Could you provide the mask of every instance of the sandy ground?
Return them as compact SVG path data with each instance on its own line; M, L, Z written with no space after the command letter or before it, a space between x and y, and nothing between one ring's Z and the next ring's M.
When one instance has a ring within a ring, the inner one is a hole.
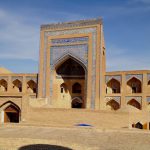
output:
M0 127L0 150L73 150L127 150L149 150L150 148L150 132L142 130L128 130L130 129L118 130L97 129L90 127L85 127L63 128L45 127L21 126L4 126Z

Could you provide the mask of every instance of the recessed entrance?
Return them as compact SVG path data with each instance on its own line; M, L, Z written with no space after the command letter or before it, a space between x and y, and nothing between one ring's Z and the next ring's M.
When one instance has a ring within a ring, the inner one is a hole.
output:
M86 104L86 94L85 90L86 82L86 67L78 60L70 56L64 60L63 58L62 61L61 60L57 66L56 64L56 82L54 83L58 83L58 87L60 92L58 98L59 98L58 101L64 105L73 108L85 108Z
M72 100L72 108L82 108L82 100L81 100L77 98L76 98Z
M7 123L9 122L14 123L18 123L19 121L19 111L15 106L11 105L7 107L4 111L4 122Z

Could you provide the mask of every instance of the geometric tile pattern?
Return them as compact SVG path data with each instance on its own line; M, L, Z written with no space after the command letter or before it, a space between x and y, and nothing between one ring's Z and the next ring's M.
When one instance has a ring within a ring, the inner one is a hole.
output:
M134 77L138 79L142 82L143 80L143 75L141 74L130 74L126 75L126 81L128 81Z
M88 49L88 45L86 44L82 44L78 45L73 45L69 46L71 45L61 46L52 46L50 49L50 65L54 67L53 65L57 64L55 63L58 62L59 59L63 58L63 56L70 55L81 60L82 63L83 61L83 63L87 68L87 61Z
M141 105L142 103L142 97L140 96L129 96L125 97L127 103L131 100L133 99L140 103Z
M114 100L119 104L121 104L121 97L119 96L113 96L109 97L105 97L106 102L108 102L112 100Z
M88 41L88 37L73 37L75 38L71 38L57 39L53 39L51 40L51 44L70 44L80 42L87 42Z
M107 84L111 79L115 79L120 82L121 82L121 78L123 78L119 75L107 75L106 77L105 75L105 80Z
M92 35L92 71L91 69L92 75L92 83L91 87L92 85L91 98L91 108L93 109L95 106L95 94L96 88L95 90L96 86L95 87L96 79L96 44L97 32L96 27L92 27L88 28L73 29L65 30L61 29L63 30L47 31L45 31L44 36L44 56L43 73L43 93L45 97L46 92L45 94L46 89L45 91L46 85L46 57L47 53L46 50L47 46L46 48L48 42L49 42L51 41L47 41L47 37L50 36L58 36L74 34L86 34L91 33ZM50 98L52 95L53 91L52 87L53 83L53 80L50 76ZM83 54L82 57L83 59ZM86 56L85 57L86 59Z

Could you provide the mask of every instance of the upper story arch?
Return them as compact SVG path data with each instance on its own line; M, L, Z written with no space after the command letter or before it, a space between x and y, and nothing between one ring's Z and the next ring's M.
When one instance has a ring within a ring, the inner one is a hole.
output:
M1 79L0 82L0 92L6 92L8 89L8 84L6 80L5 79Z
M22 92L22 82L18 79L16 79L12 82L13 86L13 90L16 92Z
M106 94L107 92L107 94L116 93L120 93L121 87L121 86L119 81L113 78L111 79L107 82Z
M127 92L130 93L141 93L142 91L142 85L141 81L137 78L135 77L133 77L127 81Z

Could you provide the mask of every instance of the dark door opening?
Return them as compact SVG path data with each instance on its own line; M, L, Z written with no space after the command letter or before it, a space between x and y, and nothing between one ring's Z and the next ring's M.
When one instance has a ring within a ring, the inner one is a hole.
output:
M81 103L78 99L74 99L72 102L72 108L82 108L82 101Z
M9 122L15 123L19 123L19 113L13 112L5 112L6 117L6 121Z
M8 106L4 111L4 122L6 123L10 122L11 123L19 123L19 110L15 107L12 105Z

